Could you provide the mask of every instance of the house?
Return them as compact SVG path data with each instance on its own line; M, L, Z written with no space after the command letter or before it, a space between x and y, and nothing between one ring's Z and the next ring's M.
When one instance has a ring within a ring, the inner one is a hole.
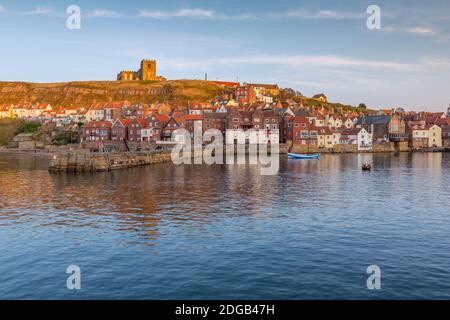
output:
M367 151L372 149L372 147L373 137L371 133L367 132L367 130L363 128L360 128L357 135L357 140L358 150L361 151Z
M37 103L38 104L31 105L28 110L27 116L31 118L37 118L45 111L52 111L53 109L51 105L46 103L41 104Z
M89 110L88 110L85 115L86 121L90 122L103 121L105 118L105 112L101 105L97 105L90 107Z
M124 102L112 102L104 105L102 109L104 110L104 119L108 121L113 121L122 117L122 112L123 108L127 107L127 104Z
M14 106L15 105L11 105L5 104L0 106L0 119L3 118L11 118L13 117L12 110Z
M340 128L343 126L343 122L341 118L338 116L336 115L326 116L327 122L326 120L328 127L336 129L336 128Z
M326 127L317 127L317 144L319 148L321 148L328 149L333 148L333 133L330 128Z
M283 142L293 142L293 135L294 119L296 118L289 115L285 115L285 117L283 117L284 130L283 131Z
M277 96L280 94L280 90L277 84L262 84L244 83L244 87L246 85L251 87L258 101L258 99L262 96L266 95Z
M364 116L360 117L356 123L356 127L365 129L373 135L373 139L378 142L383 141L401 142L408 141L408 136L406 132L406 126L404 120L397 115L378 115L376 116Z
M325 116L320 113L315 113L315 115L311 117L310 118L315 127L325 127L327 124L325 117Z
M347 117L343 122L343 125L342 126L347 129L350 129L354 127L354 122L351 118Z
M203 130L205 131L211 129L216 129L221 131L224 136L227 126L227 113L217 112L215 113L205 113L203 116Z
M227 88L231 88L235 89L241 86L239 82L235 82L219 81L210 81L213 83Z
M345 129L342 128L338 128L333 131L333 145L337 145L340 144L341 135L343 130Z
M148 125L148 120L144 118L131 118L129 122L127 127L128 129L128 141L133 141L131 142L143 141L142 137L141 132L142 129L147 127Z
M106 141L111 140L111 129L112 123L108 121L93 121L88 123L81 128L81 135L80 137L81 141Z
M412 121L408 124L407 131L410 137L409 146L414 149L424 148L428 147L429 134L429 130L426 125L424 121Z
M312 99L318 100L318 101L322 102L327 103L327 98L325 94L321 93L319 94L317 94L312 97Z
M277 140L280 142L283 142L279 139L282 138L284 133L283 132L284 126L282 122L282 118L280 117L278 113L273 110L264 110L262 112L263 120L262 129L264 129L267 136L267 139L273 143ZM265 142L260 142L263 143Z
M195 133L195 129L199 130L200 135L202 135L204 130L203 129L204 115L202 114L189 114L185 116L184 117L184 127L190 132L191 136L191 138L193 138ZM210 113L208 114L212 114L214 113Z
M343 145L352 144L358 145L358 136L359 130L363 129L361 128L353 128L349 129L344 129L340 134L339 144L345 144Z
M173 131L174 131L182 127L184 119L180 118L182 117L177 117L171 116L167 122L165 124L162 129L162 133L161 136L163 140L171 140Z
M296 145L308 146L311 145L310 133L311 125L309 119L305 116L296 116L293 121L293 144Z
M13 106L12 111L12 117L15 118L28 118L29 116L29 111L31 107L31 104L21 104Z
M428 126L428 147L439 148L443 146L442 139L442 128L435 124Z
M131 119L126 118L128 119L118 119L114 121L111 127L111 140L114 141L119 141L128 140L128 127L131 121Z
M158 140L161 138L163 128L169 120L169 116L155 113L154 113L147 117L148 121L147 129L151 129L150 133L153 140L155 139ZM146 136L148 132L149 133L150 132L146 131Z
M442 143L443 147L450 147L450 125L446 126L444 126L441 128L442 134Z
M238 103L243 104L251 104L255 102L256 102L256 94L251 85L246 85L246 84L237 88L236 87L235 98L235 99Z

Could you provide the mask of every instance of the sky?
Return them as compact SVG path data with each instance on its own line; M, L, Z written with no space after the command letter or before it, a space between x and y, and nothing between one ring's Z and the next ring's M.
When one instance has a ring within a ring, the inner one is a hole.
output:
M94 0L52 1L0 1L0 81L53 82L87 80L114 80L120 70L138 70L141 58L157 59L158 74L170 79L204 79L205 73L213 80L265 83L274 83L297 90L308 97L323 91L331 101L352 104L364 103L372 108L388 108L401 107L411 110L445 111L450 103L450 1L384 0L277 0L232 0L98 1ZM67 7L77 5L81 10L81 28L74 30L67 29ZM381 29L370 30L367 26L369 5L378 5L381 15Z

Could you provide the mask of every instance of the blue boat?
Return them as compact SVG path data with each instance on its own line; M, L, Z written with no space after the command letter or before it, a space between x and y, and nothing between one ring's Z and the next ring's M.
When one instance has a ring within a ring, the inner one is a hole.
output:
M300 154L288 153L288 158L293 159L299 159L297 160L304 159L306 160L311 159L320 159L320 154L310 154L312 155Z

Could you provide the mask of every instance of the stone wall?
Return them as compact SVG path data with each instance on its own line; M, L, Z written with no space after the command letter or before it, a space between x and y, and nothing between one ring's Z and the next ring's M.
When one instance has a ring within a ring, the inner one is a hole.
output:
M103 153L71 152L67 152L67 153L55 155L54 156L49 167L49 171L70 172L100 172L146 165L171 161L171 157L170 153L166 152L157 153L143 152Z
M408 142L401 142L397 144L392 142L388 143L377 143L373 144L372 150L362 151L358 149L356 144L346 144L334 145L333 148L327 149L319 148L316 146L309 146L295 145L291 148L291 152L296 153L302 154L313 153L373 153L396 152L398 151L403 152L409 151Z

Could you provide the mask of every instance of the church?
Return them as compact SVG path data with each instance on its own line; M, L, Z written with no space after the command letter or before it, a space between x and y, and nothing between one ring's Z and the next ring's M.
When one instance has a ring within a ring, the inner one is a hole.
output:
M141 61L140 69L137 71L131 71L125 70L120 72L117 76L117 80L121 81L125 80L129 80L152 81L162 81L167 80L163 77L157 76L156 71L156 60L145 60L145 59Z

